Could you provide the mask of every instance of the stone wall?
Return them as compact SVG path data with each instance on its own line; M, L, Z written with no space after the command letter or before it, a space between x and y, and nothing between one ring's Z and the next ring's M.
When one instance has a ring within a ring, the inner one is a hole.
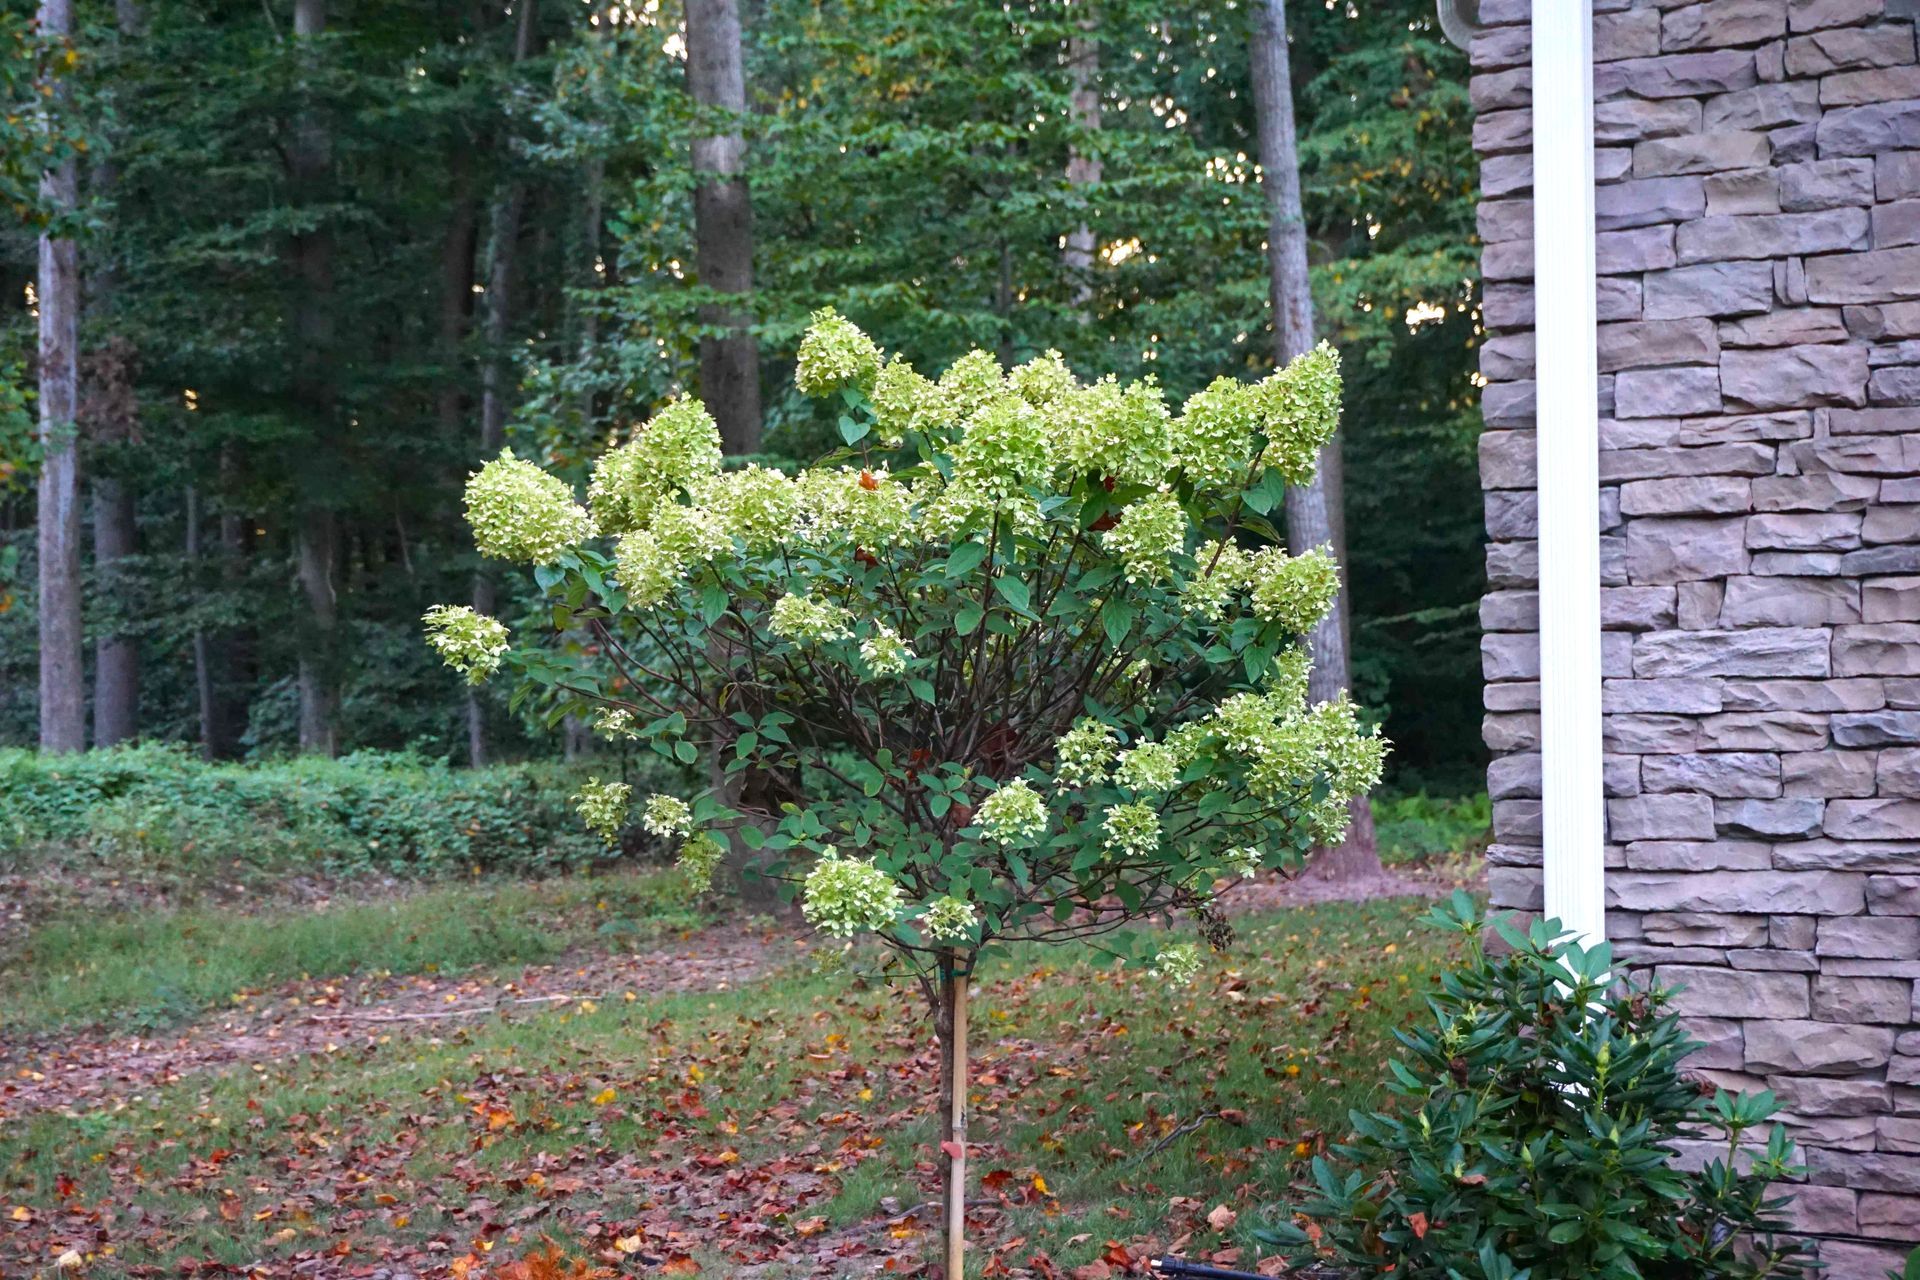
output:
M1840 1279L1875 1278L1920 1232L1920 664L1920 77L1912 19L1889 17L1885 0L1708 0L1704 3L1597 0L1595 23L1605 731L1611 933L1625 957L1688 989L1680 1001L1708 1046L1698 1061L1728 1083L1775 1090L1811 1169L1794 1211ZM1531 264L1529 27L1523 0L1482 0L1483 31L1473 46L1485 290L1483 485L1489 537L1483 651L1496 844L1490 856L1497 905L1538 907L1540 823L1533 346Z

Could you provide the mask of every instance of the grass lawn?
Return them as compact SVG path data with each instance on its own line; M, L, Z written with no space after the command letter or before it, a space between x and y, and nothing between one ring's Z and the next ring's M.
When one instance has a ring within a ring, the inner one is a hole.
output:
M642 991L469 1023L400 1025L367 1043L180 1080L136 1101L69 1115L42 1112L0 1126L0 1276L49 1272L69 1249L78 1275L180 1275L202 1268L325 1276L373 1275L382 1266L425 1276L482 1276L551 1243L614 1274L797 1277L916 1273L936 1243L933 1216L908 1212L937 1193L939 1166L929 1114L938 1068L918 996L860 976L853 967L790 969L728 991L654 997ZM1383 1076L1393 1028L1412 1013L1444 953L1442 941L1413 922L1423 906L1405 901L1305 908L1241 921L1238 945L1192 988L1172 993L1078 951L1020 955L986 967L975 993L972 1162L977 1188L975 1275L1063 1277L1106 1258L1115 1274L1158 1248L1254 1265L1250 1229ZM118 998L95 987L94 1008Z
M105 1024L128 1030L164 1028L248 993L307 976L444 972L542 962L584 945L633 946L705 920L675 872L655 872L517 882L487 881L392 888L381 900L342 896L320 904L277 905L252 913L207 907L129 912L65 909L10 945L0 938L0 1035L36 1035Z

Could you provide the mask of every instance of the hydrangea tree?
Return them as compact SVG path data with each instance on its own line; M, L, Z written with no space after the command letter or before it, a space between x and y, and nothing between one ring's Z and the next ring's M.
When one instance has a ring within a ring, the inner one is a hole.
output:
M1333 604L1339 573L1324 549L1289 555L1268 516L1305 479L1338 418L1338 359L1325 345L1257 384L1221 378L1173 412L1155 382L1082 384L1054 353L1009 370L977 350L933 380L883 352L848 320L821 311L800 348L796 378L802 392L839 401L843 448L793 476L757 464L726 470L713 421L695 400L678 400L595 463L584 507L567 483L505 452L468 484L468 514L483 553L532 565L550 600L554 631L588 632L592 644L510 643L497 624L452 607L427 615L432 642L451 665L477 681L504 667L611 736L637 739L710 783L686 795L635 800L624 783L589 782L578 799L585 822L612 841L637 803L648 832L682 842L681 862L703 880L721 860L797 890L808 921L834 936L872 935L932 1002L943 1046L950 1258L957 1258L964 1198L966 987L979 955L1006 942L1091 939L1169 982L1189 981L1201 962L1194 943L1146 944L1119 930L1145 914L1182 911L1211 942L1225 936L1208 904L1229 885L1341 837L1349 800L1377 782L1386 746L1345 700L1308 706L1302 636Z

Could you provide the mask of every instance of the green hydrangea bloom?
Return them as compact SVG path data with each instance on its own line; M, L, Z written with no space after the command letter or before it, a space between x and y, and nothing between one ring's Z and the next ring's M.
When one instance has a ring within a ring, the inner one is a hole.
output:
M926 903L920 918L921 931L929 938L938 942L960 942L972 937L979 915L971 903L952 896L943 896Z
M714 872L724 859L725 847L709 833L701 832L694 835L681 845L675 864L687 877L695 893L703 892L711 887Z
M849 385L865 390L873 386L880 364L881 352L866 334L830 306L814 312L798 352L795 374L795 384L803 394L818 397L830 395Z
M938 389L946 404L948 414L955 420L963 420L1005 394L1005 381L998 361L991 353L975 349L961 357L939 378Z
M625 782L603 782L597 777L590 777L573 797L577 810L588 829L598 833L609 847L616 845L628 811L631 787Z
M1158 813L1149 805L1139 802L1110 806L1104 812L1103 847L1112 855L1123 861L1148 857L1158 851L1161 837L1161 821Z
M1113 728L1096 719L1089 717L1078 720L1070 730L1059 738L1055 745L1056 761L1054 780L1064 787L1082 787L1105 782L1117 745L1117 734Z
M1183 548L1189 521L1176 496L1169 492L1159 492L1126 506L1115 526L1102 535L1103 547L1121 558L1129 582L1160 582L1171 574L1171 557Z
M875 411L877 430L883 444L889 448L898 448L909 431L931 436L949 425L949 406L945 396L934 382L915 371L904 358L896 356L885 363L877 375L871 398Z
M872 635L862 641L860 648L861 657L873 675L884 678L899 675L905 671L914 655L911 649L894 629L884 624L876 623Z
M1202 969L1202 960L1198 947L1190 942L1164 946L1147 971L1151 976L1170 989L1184 988L1192 983Z
M423 616L430 646L440 654L447 665L464 674L471 685L480 685L497 670L509 646L509 631L505 625L466 606L441 605L428 610Z
M1023 493L1027 486L1041 484L1051 472L1050 431L1042 414L1018 398L1003 396L991 401L969 418L962 441L954 448L956 483L996 499Z
M725 472L695 486L694 501L711 512L731 536L739 538L751 553L764 553L794 540L801 525L802 507L800 488L780 471L751 463L738 470Z
M641 825L649 833L665 838L690 835L693 828L692 808L683 799L665 794L655 793L649 796L642 814Z
M1042 409L1065 401L1081 386L1059 352L1052 349L1011 370L1006 377L1007 388L1033 408Z
M567 484L506 449L470 478L465 491L465 511L479 550L489 557L537 565L551 564L592 534L592 521Z
M713 418L698 400L676 397L626 444L605 453L596 463L589 487L589 501L597 528L605 535L645 528L675 491L720 471L722 463L721 439Z
M1024 779L1015 779L1000 786L982 801L975 814L975 821L981 828L986 839L1005 847L1026 847L1032 845L1048 828L1048 816L1045 801Z
M1199 546L1194 553L1195 571L1181 591L1181 606L1191 615L1216 622L1224 613L1235 593L1247 584L1252 559L1237 546L1229 542L1211 540Z
M1260 427L1259 394L1252 386L1222 376L1187 401L1173 427L1177 463L1198 490L1230 491L1247 484L1256 435Z
M650 530L638 530L622 535L615 547L615 576L625 593L628 607L642 611L654 608L665 602L680 583L682 567L677 558L665 549Z
M1059 447L1061 459L1071 472L1126 483L1157 486L1164 482L1174 460L1171 424L1161 389L1151 377L1123 386L1110 376L1072 394L1059 404L1064 420Z
M1141 742L1123 755L1115 772L1115 783L1121 787L1139 793L1160 793L1172 790L1176 787L1182 764L1174 750L1165 743Z
M845 609L827 602L817 601L804 594L786 594L774 603L768 626L773 635L802 644L818 644L852 638L851 614Z
M1319 548L1294 557L1274 546L1256 553L1249 568L1252 612L1264 621L1276 622L1295 634L1306 634L1332 609L1340 588L1339 569L1328 548Z
M1317 468L1319 452L1337 428L1340 406L1340 357L1331 345L1323 341L1312 351L1303 354L1257 385L1255 396L1260 426L1267 440L1262 458L1265 466L1275 468L1290 485L1309 484Z
M870 860L842 859L834 847L829 846L804 880L802 902L804 917L817 928L834 936L851 937L860 932L881 930L892 926L904 901L900 886Z

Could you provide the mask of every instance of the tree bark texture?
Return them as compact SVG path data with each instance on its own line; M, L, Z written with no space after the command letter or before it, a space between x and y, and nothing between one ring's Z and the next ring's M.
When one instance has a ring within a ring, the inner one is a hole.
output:
M1268 209L1268 253L1276 366L1282 366L1314 345L1314 325L1284 0L1252 0L1250 19L1250 57L1263 187ZM1311 484L1289 488L1285 503L1288 542L1295 553L1328 544L1341 565L1342 589L1332 610L1307 637L1312 664L1308 697L1315 703L1328 701L1350 686L1349 615L1343 509L1343 463L1337 434L1320 452L1318 469ZM1315 863L1317 873L1331 877L1379 871L1370 806L1363 796L1350 804L1352 818L1346 842L1336 849L1323 851Z
M103 747L137 738L139 730L140 673L138 640L109 626L96 638L94 685L94 744ZM137 553L137 524L135 502L131 488L119 479L97 475L92 484L95 568L98 588L105 599L124 605L128 598L126 560Z
M76 242L69 236L43 234L39 239L38 311L39 434L44 456L37 486L38 519L39 733L42 750L67 752L84 750L86 733L83 642L81 529L77 440L79 267ZM42 175L42 195L55 218L72 212L77 202L77 164L70 156ZM37 13L40 30L51 39L71 39L73 32L72 0L42 0ZM56 100L64 103L69 93L58 79L51 87Z
M1102 109L1097 83L1099 44L1093 36L1082 34L1068 39L1067 62L1071 85L1070 110L1072 122L1081 129L1096 131L1101 127ZM1074 305L1084 307L1092 297L1091 275L1095 257L1096 243L1093 229L1083 221L1067 235L1062 260L1068 274ZM1071 148L1065 174L1070 185L1079 189L1096 185L1102 178L1102 166L1098 157ZM1090 18L1084 26L1093 25Z
M687 74L690 93L704 118L691 143L695 190L696 269L703 288L739 298L704 303L697 312L702 325L714 331L700 341L700 385L703 400L717 422L727 454L751 453L759 449L762 421L757 342L751 332L747 301L753 286L751 201L745 174L745 141L742 125L747 110L742 50L742 28L737 0L687 0ZM712 119L719 132L701 132Z

